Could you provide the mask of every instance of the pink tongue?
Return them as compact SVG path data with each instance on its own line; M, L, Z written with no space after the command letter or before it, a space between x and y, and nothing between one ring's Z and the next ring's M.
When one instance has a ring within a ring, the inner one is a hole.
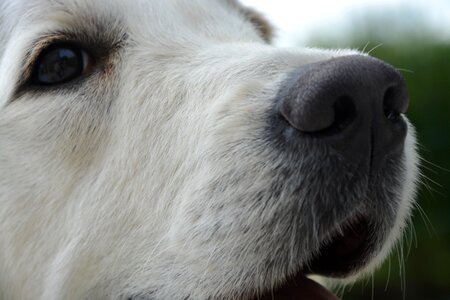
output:
M287 283L272 293L268 293L261 298L258 299L262 300L340 300L338 298L325 288L319 284L314 281L303 276L298 276Z

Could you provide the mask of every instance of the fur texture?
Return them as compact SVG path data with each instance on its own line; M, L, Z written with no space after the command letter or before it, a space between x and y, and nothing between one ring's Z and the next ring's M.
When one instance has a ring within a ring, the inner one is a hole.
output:
M0 299L153 299L235 299L269 289L303 267L341 222L353 214L363 213L372 215L376 224L373 253L368 256L366 266L349 277L353 279L373 269L384 259L399 236L410 214L417 175L417 160L413 130L410 125L403 157L387 162L383 176L369 182L369 174L361 173L353 184L349 184L356 172L329 149L314 148L307 141L295 155L288 154L274 143L269 130L270 112L281 81L293 70L303 65L344 55L357 54L354 50L280 49L267 43L271 30L263 19L232 1L218 0L123 1L119 0L0 0ZM102 61L91 75L63 86L40 88L29 86L27 76L38 46L55 38L74 41L97 53Z

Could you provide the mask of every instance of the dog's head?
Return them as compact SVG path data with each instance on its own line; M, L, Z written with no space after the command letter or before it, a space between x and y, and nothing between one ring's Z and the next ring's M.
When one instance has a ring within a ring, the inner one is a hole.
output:
M116 0L0 0L0 295L7 299L249 299L283 287L290 279L312 274L351 280L374 268L387 255L409 217L417 173L414 131L404 116L408 102L404 80L391 66L352 50L280 49L270 44L271 28L261 16L231 0L120 1Z

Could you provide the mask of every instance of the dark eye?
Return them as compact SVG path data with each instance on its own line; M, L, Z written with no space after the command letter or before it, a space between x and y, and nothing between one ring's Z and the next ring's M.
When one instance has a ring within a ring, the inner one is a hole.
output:
M49 47L42 52L34 64L33 69L32 82L36 85L56 85L64 83L74 79L86 73L93 64L93 60L86 51L76 46L60 44L56 44Z

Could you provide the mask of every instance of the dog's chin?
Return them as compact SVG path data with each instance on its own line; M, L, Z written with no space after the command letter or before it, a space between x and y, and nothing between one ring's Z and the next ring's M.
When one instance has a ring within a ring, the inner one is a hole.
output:
M296 275L292 276L279 287L255 298L265 300L314 299L318 300L327 299L339 299L329 291L317 283L307 278L308 275L318 275L336 278L344 278L348 276L353 275L362 269L368 262L370 255L374 250L375 245L372 240L372 226L368 218L361 216L350 218L333 230L328 238L324 241L316 254L312 258L305 267L301 268Z

